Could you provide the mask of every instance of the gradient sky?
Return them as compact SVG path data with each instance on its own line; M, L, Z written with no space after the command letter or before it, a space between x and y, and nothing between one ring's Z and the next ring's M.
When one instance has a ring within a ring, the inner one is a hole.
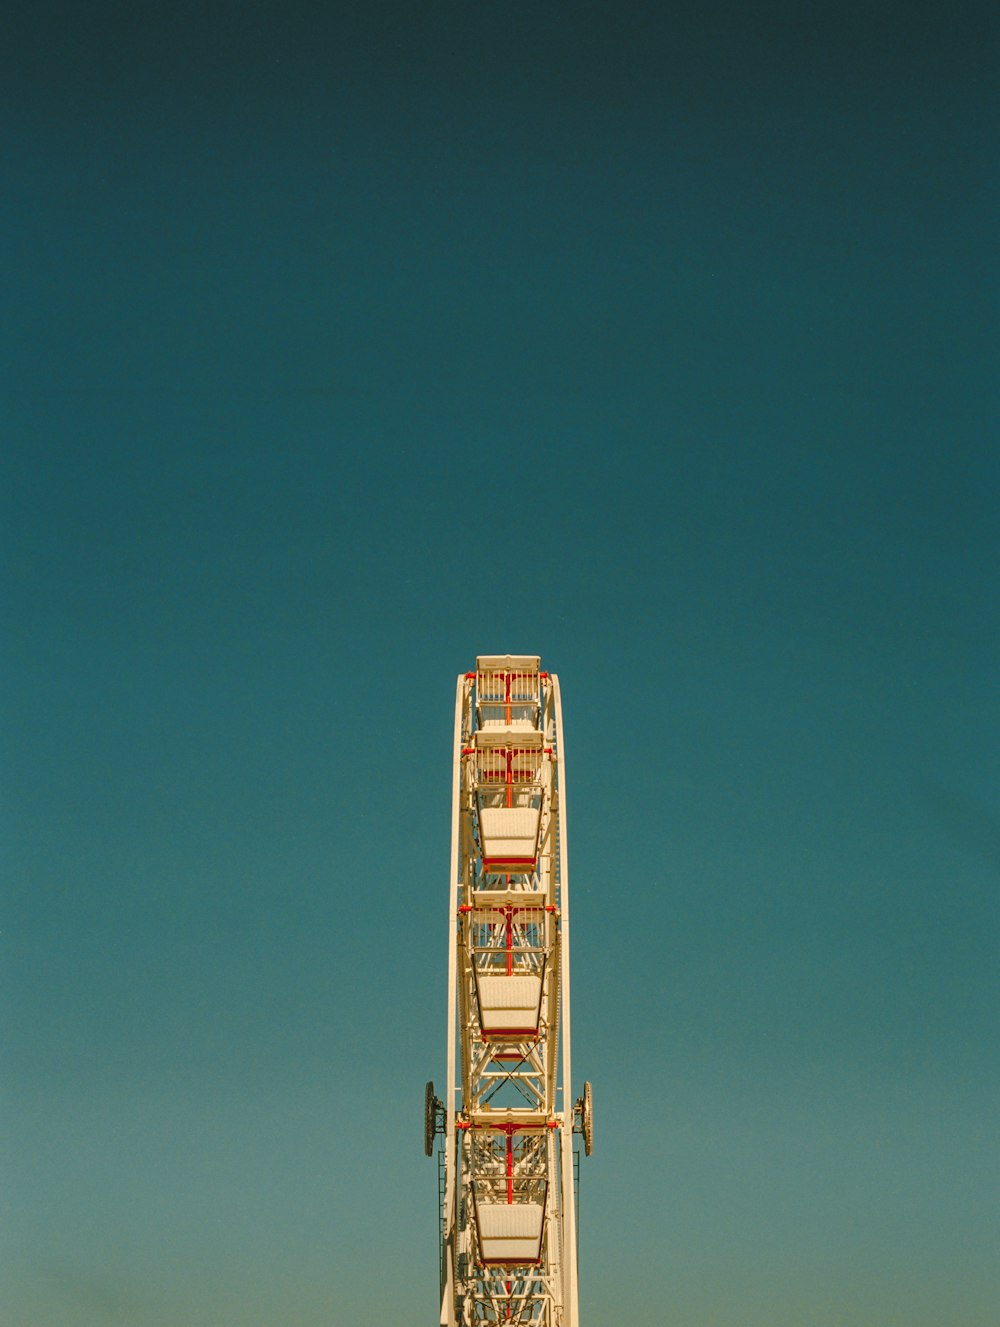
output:
M0 1309L12 1327L430 1327L436 1320L436 1173L421 1151L423 1081L443 1078L453 679L483 652L538 652L563 681L568 762L576 1085L594 1080L596 1152L581 1168L581 1294L586 1327L995 1327L1000 1296L998 969L1000 535L997 26L994 4L660 3L36 3L7 16L1 57L2 261L3 832Z

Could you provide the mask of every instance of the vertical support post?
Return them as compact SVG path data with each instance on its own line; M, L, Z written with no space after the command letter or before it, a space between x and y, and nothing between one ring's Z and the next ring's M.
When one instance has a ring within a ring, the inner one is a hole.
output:
M463 722L467 681L461 674L457 679L453 752L452 808L448 932L448 1011L447 1034L445 1167L445 1272L439 1327L458 1327L454 1313L454 1280L455 1262L457 1166L456 1137L456 1091L457 957L456 919L458 914L459 868L461 817L461 773Z
M558 839L560 894L560 961L562 1065L562 1126L560 1134L563 1247L563 1287L564 1327L579 1327L577 1296L577 1261L572 1139L573 1115L570 1011L570 923L567 824L566 765L559 677L553 673L550 678L553 690L557 756L556 775L559 793L558 812Z

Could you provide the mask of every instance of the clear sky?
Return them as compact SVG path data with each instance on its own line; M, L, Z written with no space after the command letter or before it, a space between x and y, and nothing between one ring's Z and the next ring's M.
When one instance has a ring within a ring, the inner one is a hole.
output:
M0 1317L14 1327L428 1327L436 1310L436 1172L421 1150L423 1081L443 1078L453 679L482 652L538 652L563 681L568 762L576 1077L595 1082L596 1154L582 1165L583 1327L995 1327L1000 1293L998 971L1000 920L998 294L998 30L991 3L524 3L36 3L5 20L2 78L2 800Z

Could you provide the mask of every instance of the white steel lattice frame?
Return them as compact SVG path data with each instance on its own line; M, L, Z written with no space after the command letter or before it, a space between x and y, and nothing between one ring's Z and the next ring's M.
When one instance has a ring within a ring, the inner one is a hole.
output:
M569 888L566 835L566 775L559 677L539 671L538 659L506 656L478 660L477 672L459 676L456 689L449 924L448 1057L443 1116L444 1148L440 1327L513 1324L517 1327L578 1327L569 979ZM531 1227L531 1238L493 1237L485 1227L484 1209L491 1220ZM519 839L486 839L496 832L483 809L504 809ZM496 1250L518 1248L520 1261Z

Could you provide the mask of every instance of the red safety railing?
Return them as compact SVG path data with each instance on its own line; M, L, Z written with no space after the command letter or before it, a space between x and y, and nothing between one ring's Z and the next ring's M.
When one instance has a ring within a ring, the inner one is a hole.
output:
M476 676L476 702L480 725L519 725L526 721L533 726L537 725L540 711L540 680L537 668L502 669L487 667L478 670Z
M550 947L549 930L549 914L543 904L534 903L527 906L508 904L485 907L474 907L467 916L467 942L478 972L493 975L539 975L544 965L544 959Z
M476 749L476 781L483 791L504 789L504 800L498 804L510 806L525 804L524 794L528 794L540 787L542 766L545 753L541 747L511 745L482 745Z

